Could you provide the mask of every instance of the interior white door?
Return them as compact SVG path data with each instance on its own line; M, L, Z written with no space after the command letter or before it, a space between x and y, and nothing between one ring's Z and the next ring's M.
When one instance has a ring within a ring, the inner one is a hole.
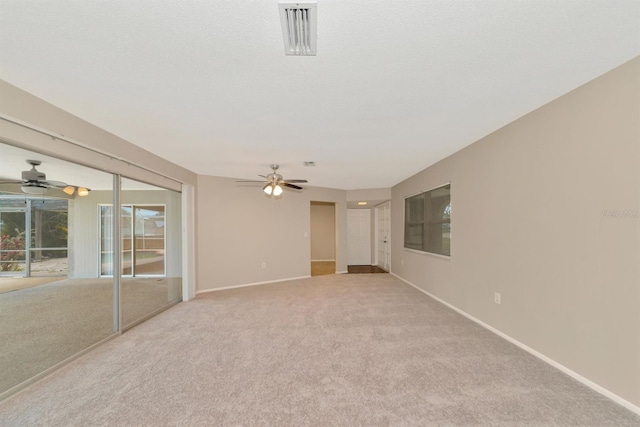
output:
M391 270L390 269L390 202L385 202L385 203L376 207L376 217L377 259L377 263L379 267L387 271Z
M368 209L347 209L348 246L348 265L371 265L371 211Z

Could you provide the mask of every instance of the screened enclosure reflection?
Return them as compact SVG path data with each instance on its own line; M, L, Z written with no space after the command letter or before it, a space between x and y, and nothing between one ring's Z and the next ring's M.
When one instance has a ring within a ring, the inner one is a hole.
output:
M0 274L23 275L26 271L26 254L27 250L26 243L26 205L25 201L14 197L13 195L0 193Z
M2 237L0 244L0 272L12 272L16 276L66 276L68 267L67 253L68 235L68 201L64 199L58 199L50 197L19 197L9 194L3 194L0 198L0 233Z

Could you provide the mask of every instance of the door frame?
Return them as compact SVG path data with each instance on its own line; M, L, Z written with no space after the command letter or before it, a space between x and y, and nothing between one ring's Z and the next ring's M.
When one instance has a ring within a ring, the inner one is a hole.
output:
M391 210L390 201L387 201L375 206L374 215L375 226L374 227L375 233L374 241L375 265L389 272L391 268L391 221L390 214ZM389 262L387 266L384 265L379 258L380 246L379 248L380 234L380 230L379 223L381 219L380 214L382 209L387 209L387 220L385 229L386 239L386 251L389 255Z

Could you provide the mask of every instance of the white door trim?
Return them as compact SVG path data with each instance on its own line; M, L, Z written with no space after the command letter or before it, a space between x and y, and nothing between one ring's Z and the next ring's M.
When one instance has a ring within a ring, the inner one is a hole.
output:
M386 271L390 271L391 264L390 259L391 254L390 249L391 240L390 219L390 201L375 206L375 264ZM383 259L380 259L380 253L383 252ZM380 235L384 233L384 237ZM384 244L384 248L380 246Z

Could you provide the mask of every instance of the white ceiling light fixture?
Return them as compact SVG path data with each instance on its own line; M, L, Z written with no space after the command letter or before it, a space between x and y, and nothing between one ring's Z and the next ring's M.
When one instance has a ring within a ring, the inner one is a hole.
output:
M26 184L21 186L21 190L26 194L35 195L44 195L47 191L47 187L35 184Z
M279 196L283 193L283 189L280 185L276 184L267 184L263 189L264 192L268 195Z
M293 3L279 3L279 7L284 43L285 55L302 56L315 56L317 51L317 2L295 2Z

